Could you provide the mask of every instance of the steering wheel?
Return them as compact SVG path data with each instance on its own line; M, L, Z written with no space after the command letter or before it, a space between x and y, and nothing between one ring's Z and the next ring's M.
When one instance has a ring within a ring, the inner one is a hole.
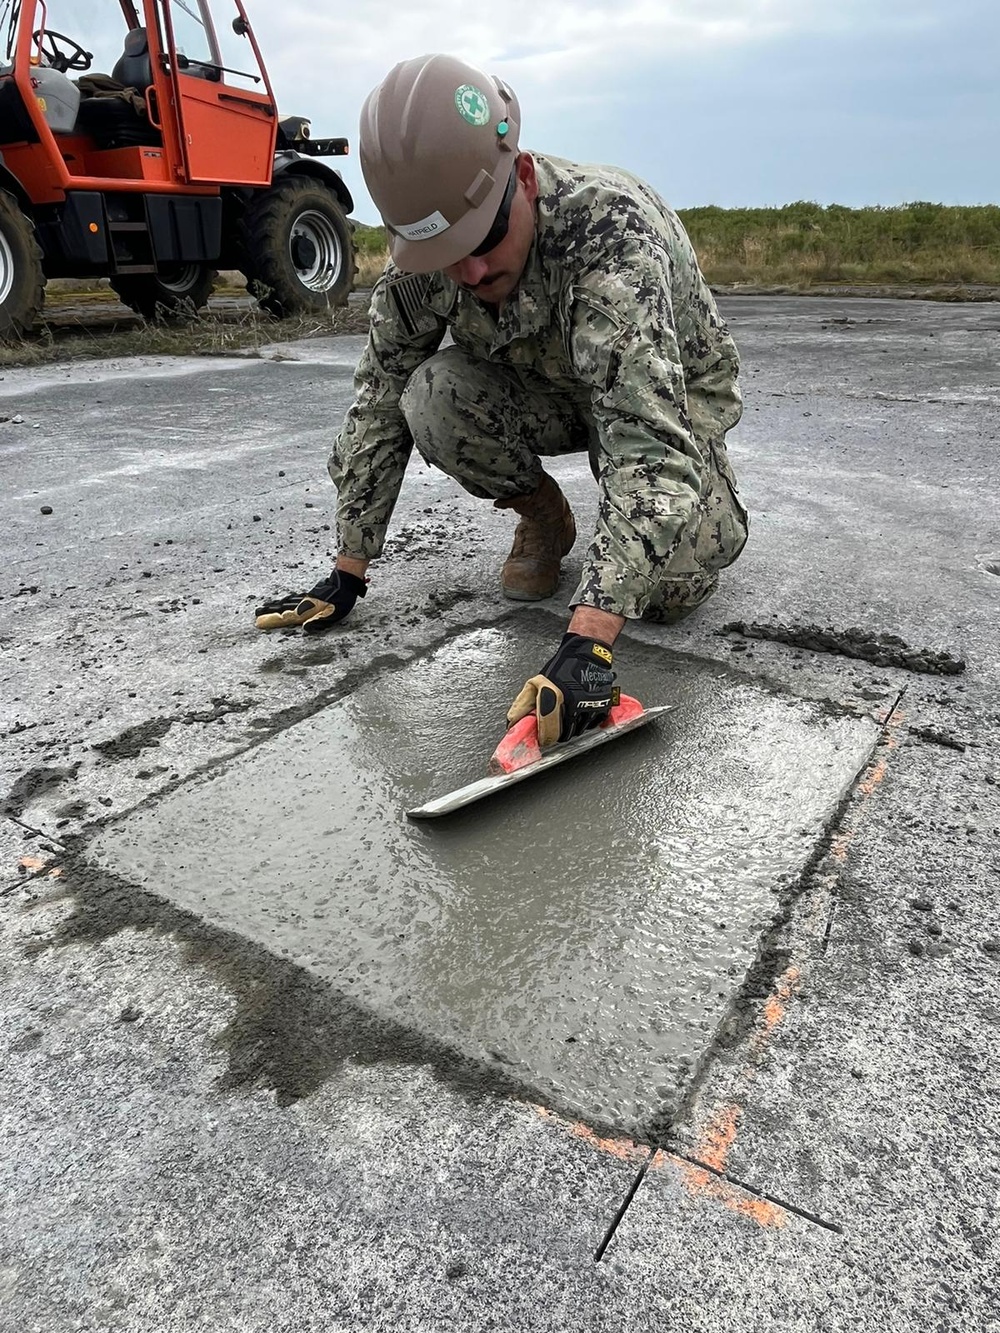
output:
M86 71L92 66L93 55L72 39L51 30L39 29L32 34L34 43L41 54L48 60L51 67L62 74L68 71ZM63 51L60 44L69 49Z

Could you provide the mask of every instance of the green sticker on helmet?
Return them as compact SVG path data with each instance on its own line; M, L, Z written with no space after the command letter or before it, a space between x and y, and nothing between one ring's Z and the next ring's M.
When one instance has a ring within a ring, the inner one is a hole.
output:
M488 100L484 92L474 85L467 84L459 87L455 93L455 104L461 116L469 123L478 127L486 125L490 119L490 109Z

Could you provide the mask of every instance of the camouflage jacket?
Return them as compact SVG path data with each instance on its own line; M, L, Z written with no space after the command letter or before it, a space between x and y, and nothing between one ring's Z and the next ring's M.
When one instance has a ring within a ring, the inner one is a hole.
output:
M649 186L622 170L576 165L533 153L539 186L536 237L517 290L496 315L442 274L403 275L390 264L372 292L370 336L355 376L356 397L330 459L330 473L338 489L339 551L366 560L380 553L412 445L398 402L410 376L439 346L449 330L456 345L478 359L538 373L592 416L600 443L600 497L596 528L573 601L632 616L675 552L703 487L707 441L720 441L742 415L737 381L738 355L680 221Z

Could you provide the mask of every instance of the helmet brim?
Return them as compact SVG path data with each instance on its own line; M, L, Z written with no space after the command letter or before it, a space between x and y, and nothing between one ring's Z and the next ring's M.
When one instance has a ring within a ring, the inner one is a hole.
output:
M507 172L500 174L483 202L477 207L468 211L456 222L440 233L426 239L411 241L387 229L388 248L393 262L401 271L417 274L425 274L443 270L471 255L487 236L499 211L510 178Z

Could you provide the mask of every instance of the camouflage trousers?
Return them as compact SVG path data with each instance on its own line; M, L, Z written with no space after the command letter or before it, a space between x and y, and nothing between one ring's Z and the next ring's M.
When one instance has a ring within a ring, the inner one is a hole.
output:
M541 376L476 359L454 346L432 355L411 377L399 401L416 448L425 461L455 479L468 493L483 499L508 499L535 491L543 476L542 457L587 452L595 479L600 473L600 443L596 425L583 405L554 390ZM662 571L642 618L667 623L681 619L708 599L718 586L718 571L736 561L748 538L748 517L736 494L735 480L723 440L698 440L708 468L700 499L674 557Z

